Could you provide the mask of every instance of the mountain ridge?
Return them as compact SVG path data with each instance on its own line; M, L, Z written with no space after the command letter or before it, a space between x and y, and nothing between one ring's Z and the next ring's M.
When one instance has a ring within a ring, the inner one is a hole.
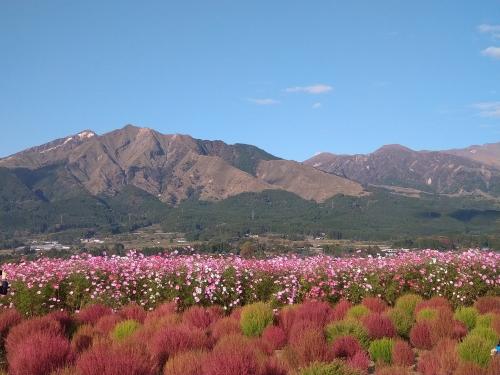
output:
M128 185L133 185L153 195L165 203L174 204L194 196L204 200L220 200L245 192L259 192L272 189L285 190L292 192L306 199L311 199L319 202L337 194L358 195L364 193L361 185L323 172L307 166L278 158L254 146L242 144L229 145L219 140L213 141L196 139L188 135L174 134L163 134L151 129L128 125L122 128L100 135L89 130L22 151L0 160L0 167L37 171L50 167L59 168L57 176L63 176L67 183L72 177L76 185L82 186L93 195L107 194L114 195ZM294 182L294 178L283 179L276 185L258 175L262 162L266 162L267 169L279 170L277 163L286 169L288 173L298 178L308 182L304 188Z
M329 173L355 181L365 185L388 186L416 189L426 192L441 194L468 194L473 193L499 195L500 191L500 142L488 152L467 153L467 149L459 150L431 151L416 151L401 145L384 145L370 154L340 155L329 153L319 153L303 163L309 165ZM483 146L473 146L475 150L483 150ZM499 160L495 158L498 149Z

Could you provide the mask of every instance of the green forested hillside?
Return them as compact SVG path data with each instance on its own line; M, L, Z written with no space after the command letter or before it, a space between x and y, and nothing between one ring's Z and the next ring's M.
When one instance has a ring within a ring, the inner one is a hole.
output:
M355 197L339 195L319 204L313 201L307 201L292 193L278 190L270 190L259 193L246 193L216 202L200 201L194 197L175 207L170 207L144 191L130 185L113 196L94 196L87 192L68 175L63 167L52 167L40 173L21 169L0 169L0 234L17 236L35 233L68 232L78 236L87 231L108 232L122 232L160 222L166 231L185 232L189 238L208 239L214 237L231 237L248 233L263 233L306 234L327 233L331 238L378 239L384 240L448 234L492 234L500 232L500 206L496 203L481 198L459 197L425 194L418 198L397 195L383 189L371 189L369 196Z
M431 195L415 198L392 194L384 190L373 190L371 195L359 198L344 196L337 196L321 204L306 201L291 193L280 191L266 191L262 193L246 193L218 202L187 201L169 212L163 223L165 229L187 232L196 238L207 238L224 233L228 235L241 234L246 232L259 233L267 232L312 234L324 232L333 237L363 239L390 239L421 235L452 234L481 234L494 233L500 229L500 208L485 200L470 198L454 198Z

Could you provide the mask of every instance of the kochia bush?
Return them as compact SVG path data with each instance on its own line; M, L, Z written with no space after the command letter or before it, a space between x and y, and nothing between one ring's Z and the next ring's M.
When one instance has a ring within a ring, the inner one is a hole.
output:
M431 326L426 322L419 322L414 325L410 332L410 341L415 348L429 350L433 347L433 342L431 334Z
M477 335L468 335L458 346L458 352L459 356L463 361L467 362L471 362L483 368L487 366L491 358L490 352L492 348L491 344L485 339Z
M468 330L472 330L476 325L476 322L479 314L475 307L460 307L455 311L454 318L459 321L465 324Z
M272 350L281 349L286 344L287 340L286 334L283 329L277 326L269 325L264 329L262 336L262 340L270 345Z
M342 320L344 321L333 322L326 326L325 331L328 342L333 342L337 338L342 336L346 336L350 335L356 338L364 349L368 349L369 344L370 340L368 332L364 326L359 322L355 320Z
M369 347L369 352L371 357L374 362L379 363L392 364L392 354L394 343L394 339L384 338L372 341Z
M45 316L46 317L39 317L30 319L22 322L11 329L5 341L5 348L8 353L13 353L17 350L17 346L30 339L34 335L38 333L44 333L48 336L63 336L64 334L62 327L58 322Z
M300 371L299 375L360 375L363 373L355 369L351 368L343 362L338 360L327 363L321 362L315 362L304 368Z
M394 345L392 351L392 360L395 365L404 366L412 366L415 361L415 356L411 347L407 342L401 340L397 340Z
M76 363L79 375L156 375L158 370L154 363L141 351L136 348L128 346L122 346L116 347L104 345L97 345L82 354Z
M406 294L401 296L396 300L395 307L404 311L413 316L416 306L422 301L422 297L418 295L414 294Z
M117 324L114 328L112 332L112 335L113 339L119 342L123 341L131 336L140 326L140 324L134 320L126 320Z
M333 341L332 350L332 354L334 358L345 359L351 359L358 352L363 350L357 339L352 336L342 336L337 338Z
M205 349L208 343L207 338L203 331L187 326L182 325L180 326L167 326L157 331L147 344L148 344L151 356L159 367L162 367L170 357L181 352L193 350Z
M388 317L377 313L372 313L362 319L362 323L367 330L371 339L379 339L385 337L393 337L396 335L396 331L392 322Z
M306 301L297 307L295 311L295 320L302 320L309 321L321 327L325 326L329 321L333 320L333 309L327 302L315 301Z
M347 311L346 316L348 318L360 320L362 318L370 314L370 311L366 306L362 305L357 305L352 307Z
M242 332L247 336L260 336L264 330L268 325L272 323L274 315L272 308L267 304L262 302L258 302L253 304L245 306L241 313L240 321Z
M300 366L304 366L316 361L329 361L332 357L331 350L326 342L322 331L317 328L310 328L301 332L301 334L296 336L292 335L290 338L289 346L292 351L296 361Z
M387 303L380 298L378 297L365 297L362 302L362 305L366 306L368 308L373 312L377 313L381 313L385 311L388 307Z
M69 341L65 338L59 335L52 335L45 332L37 332L16 345L15 350L8 353L9 373L13 375L46 375L59 368L65 366L72 361L73 357Z
M248 340L239 335L230 335L222 338L208 355L203 365L203 375L230 375L234 374L249 375L253 375L258 374L259 364L255 350L249 344Z
M403 337L409 337L409 333L414 323L414 319L412 314L401 308L395 308L388 311L387 315L392 322L396 330L397 334Z
M176 355L169 359L164 368L163 375L197 375L202 374L203 370L203 366L207 356L207 352L201 351L187 351Z
M77 319L80 323L85 324L95 324L102 317L109 314L112 314L112 310L108 307L101 304L94 304L84 307L77 315Z

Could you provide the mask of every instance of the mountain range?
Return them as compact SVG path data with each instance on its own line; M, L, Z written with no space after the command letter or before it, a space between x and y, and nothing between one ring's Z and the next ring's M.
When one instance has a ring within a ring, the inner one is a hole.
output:
M400 145L386 145L370 154L360 155L338 155L330 153L321 153L301 163L276 157L254 146L243 144L229 145L221 141L200 140L187 135L166 135L151 129L128 125L123 128L101 135L89 130L25 150L0 160L0 220L3 232L23 231L30 232L58 231L73 228L83 229L128 224L132 214L136 226L164 221L169 222L168 216L189 204L204 207L223 207L244 197L272 197L296 202L305 201L312 207L322 207L336 199L349 199L361 202L379 200L381 194L400 200L451 199L455 208L477 209L480 213L488 207L496 209L500 195L500 143L443 151L415 151ZM490 215L491 225L498 225L496 215ZM256 217L252 210L252 221Z

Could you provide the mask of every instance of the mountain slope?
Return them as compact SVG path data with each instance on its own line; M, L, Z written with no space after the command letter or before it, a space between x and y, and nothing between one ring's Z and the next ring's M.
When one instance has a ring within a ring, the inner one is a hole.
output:
M500 143L492 143L490 144L479 145L475 145L462 149L456 149L446 150L442 152L450 154L473 160L493 167L500 168Z
M500 195L500 170L471 159L444 152L426 151L414 151L401 145L387 145L370 154L362 155L338 155L327 153L319 154L304 162L321 170L365 184L384 186L393 186L417 189L425 192L443 194L467 194L474 193Z
M277 186L287 191L292 192L305 199L322 202L335 195L340 194L356 196L365 193L359 184L341 177L319 171L312 167L292 161L283 160L260 161L257 170L257 176L273 186Z
M205 200L220 200L245 192L258 192L268 189L284 189L295 193L307 199L323 200L339 193L357 195L363 190L359 184L336 177L327 177L320 171L291 162L281 161L280 173L291 173L302 181L307 181L307 188L301 188L290 180L286 183L269 183L274 178L267 176L265 180L258 175L261 163L272 162L280 163L279 159L253 146L240 144L228 145L221 141L198 140L186 135L165 135L151 129L128 126L99 136L89 130L84 132L15 154L0 161L0 167L15 169L25 176L27 183L31 180L43 181L45 174L51 174L51 180L58 183L52 185L39 182L36 187L44 197L59 195L53 192L57 184L69 192L83 189L93 195L115 195L125 187L131 185L143 190L169 204L176 204L193 196Z

